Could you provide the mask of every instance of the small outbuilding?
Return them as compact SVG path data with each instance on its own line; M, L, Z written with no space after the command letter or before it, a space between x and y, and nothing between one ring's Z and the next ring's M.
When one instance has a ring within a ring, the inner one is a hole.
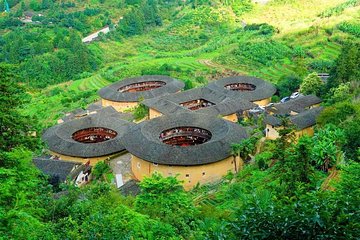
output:
M171 115L179 113L192 112L206 114L216 117L220 116L230 121L234 122L238 122L238 115L249 109L256 107L256 105L246 100L238 99L234 100L218 92L205 87L200 87L182 92L146 100L142 103L149 108L149 117L150 119L158 117L162 115Z
M271 97L275 94L276 90L273 84L264 80L255 77L243 76L237 76L235 77L229 77L225 78L212 82L208 86L209 88L219 92L231 98L236 99L242 99L247 100L261 106L264 106L271 102Z
M279 130L284 128L284 120L295 127L295 137L298 138L304 135L313 136L314 132L314 127L316 124L316 119L323 109L323 107L317 107L307 110L303 111L296 115L291 115L284 119L282 119L276 115L268 115L265 117L266 129L266 138L272 140L276 140L279 136Z
M58 187L61 183L68 182L72 182L79 186L87 183L90 179L91 167L80 162L72 162L54 159L38 157L33 159L34 164L41 172L49 177L49 181L51 185Z
M43 140L47 145L53 156L61 160L65 160L86 163L94 165L98 162L109 158L125 150L121 140L124 134L133 123L120 119L120 114L114 108L110 108L106 111L100 113L89 115L85 117L68 121L50 128L45 131L42 137Z
M322 100L318 97L314 95L306 95L304 96L300 96L296 98L283 103L273 104L275 105L266 108L266 110L269 114L286 115L295 115L305 111L312 108L319 107Z
M244 128L231 122L205 114L187 113L180 113L175 115L167 115L150 120L131 127L128 132L124 135L123 142L126 148L132 155L131 162L132 171L136 179L141 180L155 172L159 172L164 176L178 176L178 179L182 180L186 190L190 189L197 184L209 183L220 179L230 171L235 173L242 167L242 163L241 159L232 155L231 148L231 143L238 143L249 136Z
M144 76L125 79L117 82L109 86L103 88L99 90L99 94L102 100L102 106L113 106L116 110L121 112L127 109L133 108L137 106L141 100L148 99L178 92L182 90L185 85L183 82L167 76L155 75L147 75L149 76Z

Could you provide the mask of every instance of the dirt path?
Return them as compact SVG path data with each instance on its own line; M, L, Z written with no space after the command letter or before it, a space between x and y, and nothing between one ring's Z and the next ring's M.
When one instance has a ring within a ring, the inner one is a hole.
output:
M338 174L339 174L338 170L337 170L334 168L330 169L331 173L330 174L325 180L322 184L321 187L322 190L336 190L331 186L330 185L331 180L336 179L338 178Z
M206 59L199 59L198 62L206 66L211 68L216 69L216 73L212 73L209 77L208 79L209 81L213 81L221 78L233 76L238 76L245 75L241 73L225 67L225 66L222 65L211 61L212 60Z

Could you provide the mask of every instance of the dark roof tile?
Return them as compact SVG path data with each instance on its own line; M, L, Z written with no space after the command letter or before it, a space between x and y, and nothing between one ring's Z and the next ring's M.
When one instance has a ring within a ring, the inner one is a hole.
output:
M34 158L33 161L34 165L43 172L43 173L52 177L57 177L59 178L59 182L64 182L70 174L75 167L79 167L83 164L80 162L74 162L59 160L50 159L38 158Z
M130 78L119 81L109 86L103 88L99 90L99 94L101 98L106 99L111 101L122 102L137 102L142 99L147 99L165 95L168 94L175 93L183 89L185 85L182 81L177 80L167 76L155 75L148 75L145 76ZM150 90L146 91L136 92L119 92L118 89L127 85L140 82L146 82L148 81L162 81L166 83L164 86Z
M320 98L314 95L308 95L304 96L300 96L294 99L292 99L284 103L279 103L272 106L266 109L269 111L276 114L288 114L292 111L298 113L300 113L306 110L310 107L317 104L321 103L322 101Z
M215 116L222 115L227 115L239 112L250 109L256 107L256 105L246 100L238 99L235 100L227 97L223 94L205 87L197 88L178 93L151 99L143 101L143 104L151 108L156 110L165 115L167 114L171 114L189 112L193 112L207 114ZM182 103L200 99L204 99L215 104L215 105L210 106L193 111L187 108L180 105Z
M231 143L235 143L239 142L243 139L249 137L244 127L219 118L215 118L209 115L192 113L180 113L180 114L164 116L153 119L131 127L125 135L123 139L123 143L128 151L132 154L142 159L155 163L173 165L200 165L219 161L228 157L231 155ZM210 131L212 135L210 140L202 144L185 147L168 145L162 142L159 137L161 133L165 130L177 127L185 127L183 126L194 127L198 127Z
M317 108L312 108L304 111L296 115L290 116L288 118L291 123L295 125L295 127L299 130L301 130L314 125L316 124L316 119L323 109L323 107L315 107ZM273 126L282 126L282 119L273 115L267 115L265 118L265 123L269 124Z
M128 128L133 123L120 119L121 114L111 107L101 112L94 114L92 114L82 118L73 120L51 127L45 131L42 137L43 140L48 146L51 151L61 154L76 157L96 157L108 155L125 150L120 140ZM118 133L115 138L102 142L89 144L78 142L72 139L72 134L77 131L83 129L90 128L93 127L102 127L114 130Z
M258 78L246 76L237 76L235 77L229 77L225 78L212 82L208 86L209 88L219 92L231 98L238 99L244 99L250 101L256 101L268 98L272 96L276 92L276 88L269 82ZM226 86L235 83L245 83L254 85L256 88L252 91L238 91L230 90L225 87Z

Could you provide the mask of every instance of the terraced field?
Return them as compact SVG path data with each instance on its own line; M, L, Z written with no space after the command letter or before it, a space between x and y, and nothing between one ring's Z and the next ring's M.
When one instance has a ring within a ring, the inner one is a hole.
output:
M345 1L332 0L328 1L303 0L301 9L294 0L284 4L271 3L264 5L256 5L253 11L244 15L243 18L247 24L254 23L266 23L274 26L279 32L274 34L271 38L254 33L241 30L238 26L229 25L226 36L223 31L215 26L210 30L204 30L204 34L208 39L199 46L190 40L189 45L194 47L178 50L171 45L180 46L188 44L189 37L180 37L169 38L166 25L147 34L122 39L121 41L108 41L95 42L89 45L90 50L102 56L103 64L102 68L93 74L77 80L44 89L40 92L32 94L34 99L24 112L33 115L42 116L41 121L47 124L55 121L58 116L65 112L79 107L83 107L97 99L97 90L113 82L124 78L146 74L166 74L184 81L193 81L193 87L201 86L205 82L197 82L196 78L200 77L211 81L218 78L231 75L253 75L275 83L282 77L288 75L296 75L303 77L310 73L309 64L318 60L335 61L341 50L339 39L346 39L347 35L336 28L339 21L355 17L360 7L347 10L334 18L330 17L324 20L318 16L324 9L330 8ZM287 56L281 61L275 61L270 64L264 65L257 62L245 61L239 61L233 52L241 45L258 39L262 42L265 37L291 49L299 48L303 49L305 55L301 57ZM60 88L60 93L53 95L53 88ZM188 27L200 32L199 27L192 25ZM182 31L186 28L179 23L178 30ZM304 7L316 4L316 8L308 8ZM170 30L176 33L176 26ZM74 95L74 102L69 98ZM222 57L221 63L217 60ZM190 11L188 8L183 11Z

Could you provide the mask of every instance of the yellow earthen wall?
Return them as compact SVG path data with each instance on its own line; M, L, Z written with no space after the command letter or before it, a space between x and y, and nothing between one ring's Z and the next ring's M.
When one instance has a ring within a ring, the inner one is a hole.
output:
M273 140L277 139L279 136L278 129L279 131L282 127L273 128L271 125L267 124L266 127L265 132L266 130L266 139Z
M303 129L299 131L296 131L295 133L296 139L297 139L304 135L311 136L315 135L314 134L314 130L313 127L309 127L304 129Z
M128 109L137 107L138 106L138 102L118 102L112 101L105 99L101 99L102 106L104 107L111 106L115 108L118 112L123 112Z
M273 128L272 126L267 124L266 127L266 139L274 140L278 138L279 136L278 130L282 129L284 127L277 127ZM313 136L314 134L314 130L312 126L307 128L306 128L299 131L295 131L295 135L296 139L304 135Z
M141 159L133 155L132 154L131 163L132 167L132 171L136 179L141 181L145 177L149 177L152 173L157 172L161 173L165 177L172 176L176 176L179 174L177 178L182 181L184 181L183 184L185 190L189 190L195 186L198 183L202 184L212 182L220 179L230 171L235 172L235 166L234 157L232 156L217 162L204 165L190 166L173 166L157 164L152 163ZM237 170L242 169L242 163L241 159L237 157L236 160L236 166Z
M222 117L223 119L233 122L238 122L238 118L236 114L237 113L232 113L234 114L227 115Z
M271 101L271 97L269 97L269 98L256 101L252 102L260 106L264 106L270 103Z
M161 113L154 109L150 108L149 111L149 119L151 119L162 116L162 113Z
M90 165L93 166L97 163L101 161L103 161L109 158L111 158L119 154L108 155L99 157L87 158L76 157L65 155L60 154L55 152L51 152L50 151L51 155L59 157L60 160L70 161L73 162L77 162L86 163L89 161L90 161Z

